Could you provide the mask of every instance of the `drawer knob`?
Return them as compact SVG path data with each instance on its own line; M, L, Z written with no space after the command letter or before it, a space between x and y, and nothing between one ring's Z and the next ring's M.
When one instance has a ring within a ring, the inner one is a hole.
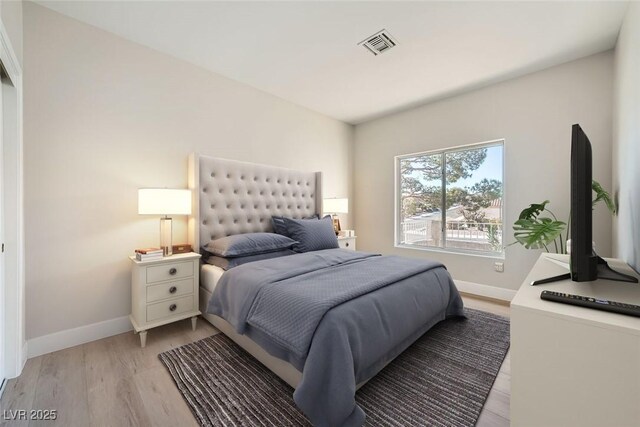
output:
M349 247L349 242L345 242L345 246L348 247Z
M171 288L170 286L169 292L172 294L176 292L177 290L178 289L174 286L172 286Z
M171 275L175 275L177 273L177 269L176 268L172 268L169 270L169 274Z
M169 308L170 311L175 311L177 309L177 305L175 304L171 304Z

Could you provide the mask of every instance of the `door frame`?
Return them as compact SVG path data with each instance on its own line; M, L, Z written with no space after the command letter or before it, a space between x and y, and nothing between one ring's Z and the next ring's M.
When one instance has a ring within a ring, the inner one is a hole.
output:
M14 185L9 200L5 197L4 206L14 206L16 210L11 222L7 222L7 215L5 215L5 230L13 229L17 231L17 238L15 247L6 247L5 253L12 252L12 257L5 257L5 278L9 270L16 280L10 282L5 280L5 296L4 300L5 326L4 336L5 340L4 369L7 379L19 376L26 362L27 354L25 331L25 266L24 243L24 205L23 190L24 186L23 171L23 88L22 84L23 72L9 38L4 23L0 20L0 59L4 68L16 90L16 134L14 140L4 141L6 154L6 143L12 144L10 157L5 156L4 165L11 164L12 168L8 171L3 167L5 189L8 182ZM7 262L11 258L13 262Z
M9 79L2 67L0 78L0 150L0 161L2 164L0 167L0 190L0 243L4 243L6 240L4 232L4 216L6 211L3 203L5 191L3 183L4 179L7 174L4 162L4 141L5 137L8 133L4 128L5 116L3 112L5 105L3 97L5 90L5 82L1 80ZM4 314L0 319L0 397L2 396L7 383L5 356L7 345L7 341L5 337L8 328L5 326L6 320ZM0 251L0 308L0 314L6 313L5 292L4 283L7 279L4 266L4 245Z

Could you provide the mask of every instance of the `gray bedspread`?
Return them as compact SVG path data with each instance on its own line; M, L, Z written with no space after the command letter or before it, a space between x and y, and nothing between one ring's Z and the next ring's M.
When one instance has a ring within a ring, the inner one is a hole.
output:
M382 256L340 249L330 249L245 264L225 272L217 285L208 306L208 312L224 318L240 333L246 334L271 354L292 363L304 375L294 394L294 401L316 426L358 426L364 422L365 414L355 403L356 385L369 379L435 324L449 316L462 316L462 301L450 276L442 264L436 262L391 256Z

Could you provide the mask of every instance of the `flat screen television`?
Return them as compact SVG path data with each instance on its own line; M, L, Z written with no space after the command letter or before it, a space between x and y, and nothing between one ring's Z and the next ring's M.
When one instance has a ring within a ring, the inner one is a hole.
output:
M570 269L571 279L578 282L593 281L599 278L603 279L634 282L639 282L636 278L615 271L608 266L606 262L594 252L592 240L592 152L591 143L579 124L573 124L572 129L571 154L571 200L570 233L571 240Z
M574 124L572 128L571 153L571 199L570 232L571 243L570 256L570 273L534 281L532 285L542 284L571 278L574 281L581 282L592 281L602 279L637 283L638 281L635 277L620 273L610 268L606 262L594 252L592 240L592 154L591 143L579 124Z

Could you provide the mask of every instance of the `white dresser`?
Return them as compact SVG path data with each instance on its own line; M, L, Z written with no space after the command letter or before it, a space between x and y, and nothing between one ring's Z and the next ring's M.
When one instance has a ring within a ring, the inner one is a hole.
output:
M540 300L541 290L550 290L640 305L640 284L616 282L604 280L578 283L570 280L531 287L530 281L566 273L567 269L552 260L568 263L568 255L542 254L511 303L511 425L516 427L525 426L563 427L612 426L620 427L640 425L640 318L570 305ZM607 260L613 269L638 277L624 262Z
M161 325L188 318L192 318L192 326L195 331L197 317L200 313L198 300L199 272L199 264L200 254L192 253L175 255L152 261L137 261L134 256L130 257L133 264L132 269L132 313L130 317L135 332L140 334L141 347L145 347L147 330Z

